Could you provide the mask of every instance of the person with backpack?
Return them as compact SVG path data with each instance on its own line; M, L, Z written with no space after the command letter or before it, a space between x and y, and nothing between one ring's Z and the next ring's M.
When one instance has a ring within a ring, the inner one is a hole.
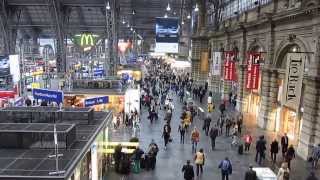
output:
M200 139L200 134L197 128L195 126L194 129L191 134L192 149L192 152L196 153L197 145Z
M188 159L186 165L183 166L182 171L184 174L184 179L187 180L193 180L194 178L194 171L193 167L190 163L190 159L189 161Z
M194 158L195 159L196 169L196 173L198 177L199 175L199 171L200 171L202 175L203 171L203 166L205 162L205 157L202 147L196 154Z
M281 167L278 172L277 176L277 180L289 180L290 175L290 171L288 167L288 163L284 162L285 163L282 163Z
M218 137L219 131L217 127L217 125L216 125L210 129L210 134L209 132L210 136L212 149L213 151L215 148L215 142L217 135Z
M229 180L229 175L233 174L232 173L232 165L228 157L225 158L225 159L221 161L218 167L220 170L221 168L221 172L222 180Z

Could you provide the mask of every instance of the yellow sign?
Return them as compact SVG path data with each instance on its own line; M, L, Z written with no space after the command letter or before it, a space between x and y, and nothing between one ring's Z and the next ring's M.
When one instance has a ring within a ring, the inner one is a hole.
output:
M94 46L94 39L92 34L85 33L81 35L80 45L83 46Z
M41 88L40 85L40 83L32 83L31 86L33 88Z

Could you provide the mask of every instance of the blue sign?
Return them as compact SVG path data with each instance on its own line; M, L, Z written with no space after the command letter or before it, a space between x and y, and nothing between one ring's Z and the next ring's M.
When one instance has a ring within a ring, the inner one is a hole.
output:
M85 107L89 107L94 105L105 104L109 102L109 97L107 96L102 96L104 97L99 97L87 99L85 99L84 103Z
M19 98L14 101L14 106L17 107L23 106L23 102L25 102L22 100L25 100L21 97Z
M32 93L34 98L37 99L45 100L46 101L50 101L58 103L58 104L63 103L63 92L61 91L57 91L45 89L33 89Z
M94 70L94 76L104 76L105 72L103 69L98 69Z

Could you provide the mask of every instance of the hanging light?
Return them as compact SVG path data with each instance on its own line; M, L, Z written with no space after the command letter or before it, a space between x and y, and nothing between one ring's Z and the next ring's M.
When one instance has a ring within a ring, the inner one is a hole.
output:
M187 19L191 19L191 15L189 13L187 16Z
M125 24L126 23L124 19L123 18L122 24Z
M107 3L106 9L109 10L111 9L109 1Z
M136 13L134 9L132 12L132 15L135 15Z
M164 18L168 18L167 12L166 14L165 12Z
M131 26L130 31L133 31L133 28Z
M183 20L182 20L181 24L184 25L185 24Z
M166 9L167 11L171 11L171 8L169 2Z
M130 26L129 22L127 25L128 29Z
M194 11L197 12L199 11L198 4L196 4Z

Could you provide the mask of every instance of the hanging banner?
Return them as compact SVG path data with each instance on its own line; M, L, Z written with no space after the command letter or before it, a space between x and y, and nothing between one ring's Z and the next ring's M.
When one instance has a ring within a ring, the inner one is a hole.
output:
M211 69L212 69L211 71L212 75L217 76L221 75L221 63L222 53L220 52L213 52L212 55L212 65Z
M284 88L283 104L290 108L294 109L295 110L299 108L302 85L302 84L304 73L304 65L307 58L306 54L302 53L288 53L287 58L287 66L285 79L284 86L283 90Z
M103 104L107 104L109 101L109 97L107 96L103 96L101 97L92 98L88 99L85 99L84 103L85 107L89 107L95 105Z
M32 92L34 98L36 99L40 99L42 100L56 102L58 104L62 103L63 101L63 92L61 91L57 91L45 89L33 89Z
M200 71L203 72L208 72L209 63L208 60L209 56L208 52L201 52L201 59L200 63L201 61L200 67Z
M261 59L261 53L257 52L249 52L247 56L247 69L246 88L249 89L257 89L259 88L260 70L260 65L259 63Z
M235 54L237 54L233 51L226 51L224 55L224 80L228 80L235 81L236 79L236 71L235 56L236 58Z

